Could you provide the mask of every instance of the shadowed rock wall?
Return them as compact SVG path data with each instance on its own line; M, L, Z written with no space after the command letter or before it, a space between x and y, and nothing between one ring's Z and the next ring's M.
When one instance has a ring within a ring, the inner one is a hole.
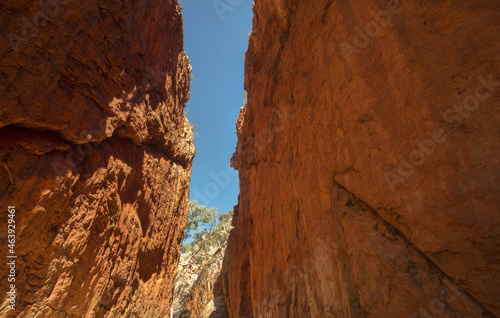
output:
M248 93L248 104L242 110L237 124L238 146L231 165L239 170L240 184L239 208L235 210L234 229L228 245L226 302L231 317L500 317L500 252L500 166L499 162L500 122L500 3L496 1L339 1L325 0L311 1L255 0L253 28L246 57L245 87Z
M0 254L5 261L8 254L7 206L15 206L16 264L16 312L10 311L5 296L1 299L0 316L39 317L159 317L170 313L173 286L188 203L191 163L194 153L192 130L183 113L184 104L189 98L190 64L183 50L183 26L181 9L177 1L91 1L79 2L60 0L28 1L1 1L0 6L0 204L2 211L0 219ZM6 296L8 267L0 266L0 293Z

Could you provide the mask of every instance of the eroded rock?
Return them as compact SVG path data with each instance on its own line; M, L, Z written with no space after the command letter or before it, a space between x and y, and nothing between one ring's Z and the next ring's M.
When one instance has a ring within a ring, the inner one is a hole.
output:
M255 0L253 28L246 57L245 86L248 93L248 102L237 123L238 145L231 164L239 170L240 184L239 208L235 211L235 226L228 247L226 304L232 317L500 317L499 229L500 225L499 141L500 71L499 65L500 3L496 1L470 1L466 3L389 1L287 1Z
M190 64L183 50L182 15L177 1L98 1L74 2L58 0L45 2L31 0L1 3L0 90L0 205L4 211L9 206L16 206L16 312L9 311L4 297L0 308L1 316L34 317L159 317L170 314L173 287L188 204L191 163L194 153L192 129L182 111L189 96ZM7 256L7 214L3 211L0 221L0 255ZM0 271L2 296L7 292L7 267L1 266Z

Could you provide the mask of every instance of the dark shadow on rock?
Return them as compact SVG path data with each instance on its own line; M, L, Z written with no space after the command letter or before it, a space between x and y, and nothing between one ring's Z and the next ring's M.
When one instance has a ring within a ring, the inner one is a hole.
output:
M223 276L222 272L220 272L214 285L214 288L213 293L214 299L215 311L210 314L208 318L228 318L229 316L227 310L224 296L223 291L222 282L223 284Z

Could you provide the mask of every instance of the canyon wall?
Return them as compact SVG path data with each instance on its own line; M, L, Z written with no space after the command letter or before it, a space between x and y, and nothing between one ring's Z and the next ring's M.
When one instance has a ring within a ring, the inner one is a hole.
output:
M0 219L0 254L4 265L0 267L0 317L160 317L169 315L174 281L188 204L191 163L194 153L192 129L182 111L189 96L191 66L183 48L183 24L180 6L176 0L108 1L25 0L21 1L0 1L0 204L2 211ZM5 264L15 260L15 296L14 311L10 309L10 268ZM7 206L15 206L15 213L8 214ZM13 239L15 229L15 245L7 246ZM15 228L7 228L15 220Z
M250 36L245 68L245 88L248 93L248 104L242 109L237 123L238 143L231 165L239 170L240 195L224 266L226 303L231 317L500 317L500 163L500 2L493 0L452 1L320 0L315 1L255 0L253 30Z
M208 260L198 263L190 259L191 253L183 253L179 262L179 266L175 283L172 314L172 318L189 318L193 317L200 318L227 318L228 314L225 304L225 297L223 291L223 275L221 275L221 269L226 248L216 248L215 246L207 252L210 256Z

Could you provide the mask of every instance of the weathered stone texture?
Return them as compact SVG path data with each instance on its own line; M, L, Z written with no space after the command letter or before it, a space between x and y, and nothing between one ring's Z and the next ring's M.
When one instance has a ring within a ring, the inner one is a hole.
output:
M245 88L248 92L248 103L241 113L237 124L238 144L232 163L240 172L240 199L228 248L226 301L231 317L406 317L481 317L500 316L500 195L500 129L500 3L496 1L339 1L323 0L313 1L255 0L255 15L246 58Z
M173 287L188 204L191 163L194 153L192 130L183 113L184 104L189 98L190 65L183 48L183 24L179 2L170 0L154 1L42 1L1 1L0 7L0 205L3 211L0 218L0 254L4 260L7 254L7 206L16 206L16 277L17 299L15 312L9 311L3 297L0 309L0 316L39 317L161 317L170 313ZM7 295L7 266L0 266L0 294Z

